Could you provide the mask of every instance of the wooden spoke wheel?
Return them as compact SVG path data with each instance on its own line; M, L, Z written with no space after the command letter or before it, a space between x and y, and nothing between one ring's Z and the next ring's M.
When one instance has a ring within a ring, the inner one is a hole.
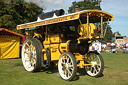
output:
M41 50L39 46L37 41L35 40L37 39L31 38L27 38L24 42L22 48L22 60L24 68L29 72L33 72L38 71L41 69L41 51L39 50Z
M87 58L86 63L91 64L93 64L91 66L87 66L85 67L87 74L93 77L97 77L101 75L104 69L104 62L102 56L98 53L89 53L87 56Z
M69 81L73 79L74 79L74 78L76 75L77 70L77 66L75 58L73 54L69 52L66 52L62 53L59 59L58 63L58 67L59 73L62 78L63 79Z

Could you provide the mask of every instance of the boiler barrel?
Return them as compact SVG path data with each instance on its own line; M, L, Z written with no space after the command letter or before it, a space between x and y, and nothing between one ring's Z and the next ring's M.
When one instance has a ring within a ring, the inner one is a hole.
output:
M71 41L64 43L60 43L59 47L59 51L62 53L65 52L77 53L81 53L79 54L85 55L88 51L89 47L89 43L85 42L86 43L79 43L79 44L76 42L72 42Z

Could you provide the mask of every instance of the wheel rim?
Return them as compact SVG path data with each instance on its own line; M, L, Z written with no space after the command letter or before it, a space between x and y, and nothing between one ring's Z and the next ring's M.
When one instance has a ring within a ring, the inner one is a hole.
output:
M34 45L32 41L28 40L26 40L23 45L22 50L22 61L24 66L27 71L32 71L34 69L36 62L36 50Z
M87 63L91 63L93 65L89 66L86 66L85 68L87 73L91 76L96 76L100 73L101 67L101 61L99 57L97 56L99 55L94 54L90 54L87 59L86 61Z
M72 58L68 55L64 54L64 55L60 57L58 65L59 71L60 74L62 78L66 80L72 77L74 70L73 62Z

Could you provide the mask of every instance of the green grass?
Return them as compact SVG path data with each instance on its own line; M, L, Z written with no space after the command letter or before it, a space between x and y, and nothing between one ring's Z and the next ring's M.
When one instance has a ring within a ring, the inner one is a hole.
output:
M84 74L83 70L78 70L81 72L79 73L77 73L76 80L72 81L64 81L64 80L60 78L58 71L56 71L57 69L48 70L40 72L32 73L26 71L23 66L22 63L21 59L16 59L0 60L0 85L128 85L128 54L118 53L114 54L102 53L103 59L104 57L105 68L103 74L103 76L97 78L91 77L87 75L85 75L79 74L82 73Z

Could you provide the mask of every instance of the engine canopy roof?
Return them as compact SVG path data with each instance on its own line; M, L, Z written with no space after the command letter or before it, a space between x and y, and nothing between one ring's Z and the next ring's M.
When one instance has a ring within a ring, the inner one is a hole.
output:
M114 20L114 16L106 12L99 10L84 10L82 11L66 15L60 16L59 17L55 16L51 18L49 18L42 20L32 22L23 24L17 25L17 29L20 30L21 29L25 29L33 27L42 26L53 24L64 22L70 21L78 19L80 19L84 18L85 22L86 22L87 15L89 15L89 22L91 23L95 23L100 22L101 18L99 17L103 16L103 21L108 21L109 18L109 21L113 21Z

